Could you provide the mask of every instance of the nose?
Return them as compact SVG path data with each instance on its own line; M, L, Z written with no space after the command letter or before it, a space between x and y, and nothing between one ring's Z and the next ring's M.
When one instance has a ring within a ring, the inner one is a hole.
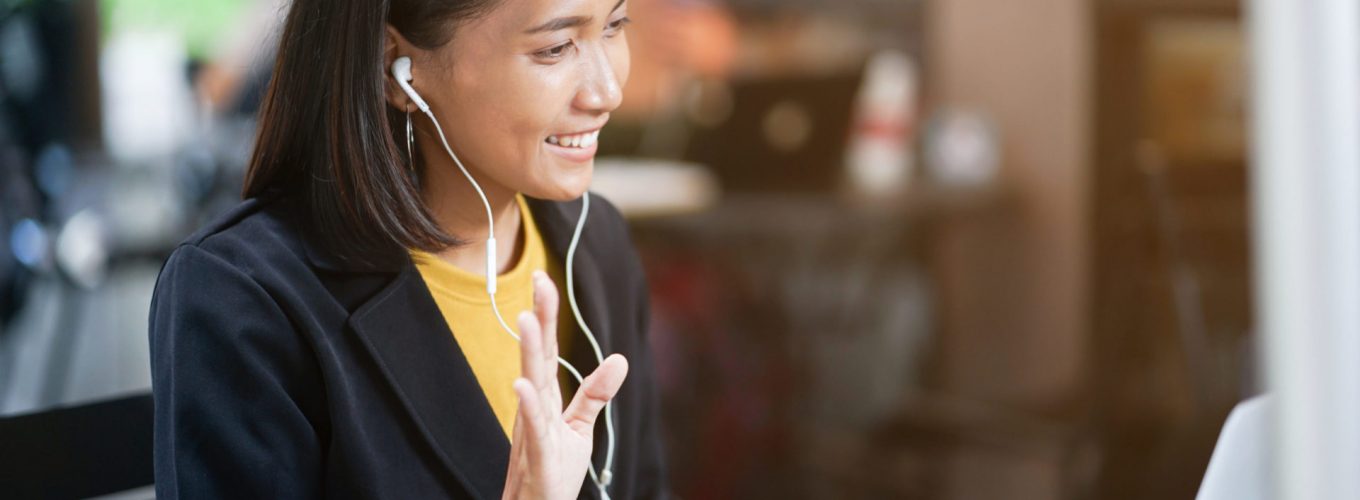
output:
M581 83L574 100L574 105L579 109L595 114L601 114L611 112L621 104L622 98L622 92L619 77L604 47L595 46L594 50L588 50L589 56L581 58L583 62Z

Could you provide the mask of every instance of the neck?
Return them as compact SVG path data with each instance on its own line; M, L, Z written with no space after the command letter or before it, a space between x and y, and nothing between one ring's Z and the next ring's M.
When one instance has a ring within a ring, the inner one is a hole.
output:
M485 242L488 237L487 211L480 196L453 162L441 148L436 156L427 154L426 158L444 158L443 162L435 161L427 162L422 197L443 230L448 234L467 242L467 244L446 249L438 254L444 260L462 269L479 274L485 272ZM471 171L486 195L495 224L495 237L497 241L497 272L504 272L512 265L521 245L519 238L522 221L515 191L499 185L475 171Z

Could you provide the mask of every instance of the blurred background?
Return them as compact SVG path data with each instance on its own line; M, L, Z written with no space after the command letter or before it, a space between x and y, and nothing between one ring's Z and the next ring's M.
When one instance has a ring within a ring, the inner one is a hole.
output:
M602 134L595 187L628 215L652 285L654 338L674 490L684 498L1143 499L1194 498L1225 417L1235 404L1264 390L1255 288L1249 129L1251 60L1243 4L1229 0L630 0L632 72L624 103ZM34 418L93 407L139 416L150 384L145 318L159 266L177 241L237 201L286 0L4 0L0 24L0 415L31 442L59 441ZM121 445L131 476L149 481L149 439ZM69 470L48 497L106 494ZM151 497L145 481L117 484L127 498ZM133 423L124 431L149 437L149 422Z

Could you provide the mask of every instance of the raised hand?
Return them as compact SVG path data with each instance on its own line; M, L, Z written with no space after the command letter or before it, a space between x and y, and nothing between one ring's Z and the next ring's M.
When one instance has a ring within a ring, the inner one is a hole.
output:
M540 271L534 273L534 313L524 312L518 317L521 348L522 376L513 383L520 402L512 436L512 447L503 499L548 500L576 498L586 477L593 446L594 424L602 409L617 393L627 374L629 364L620 354L611 355L583 381L570 404L564 409L557 373L558 346L556 336L559 301L557 291L550 278Z

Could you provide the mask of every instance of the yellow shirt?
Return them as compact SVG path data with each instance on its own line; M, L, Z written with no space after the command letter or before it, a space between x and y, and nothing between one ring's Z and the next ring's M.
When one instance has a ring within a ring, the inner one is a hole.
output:
M424 280L478 381L489 404L508 438L512 432L518 404L512 385L521 374L520 351L518 342L504 331L494 315L485 287L485 276L459 268L427 252L411 251L414 264ZM573 331L570 309L565 297L565 284L561 265L551 261L546 245L523 198L517 197L521 213L521 237L523 244L518 261L508 270L497 277L497 304L507 325L518 334L517 316L524 311L532 311L533 293L531 277L534 270L546 270L558 288L561 299L558 325L559 351L565 356L568 351L567 336L562 333ZM570 400L564 386L564 402Z

